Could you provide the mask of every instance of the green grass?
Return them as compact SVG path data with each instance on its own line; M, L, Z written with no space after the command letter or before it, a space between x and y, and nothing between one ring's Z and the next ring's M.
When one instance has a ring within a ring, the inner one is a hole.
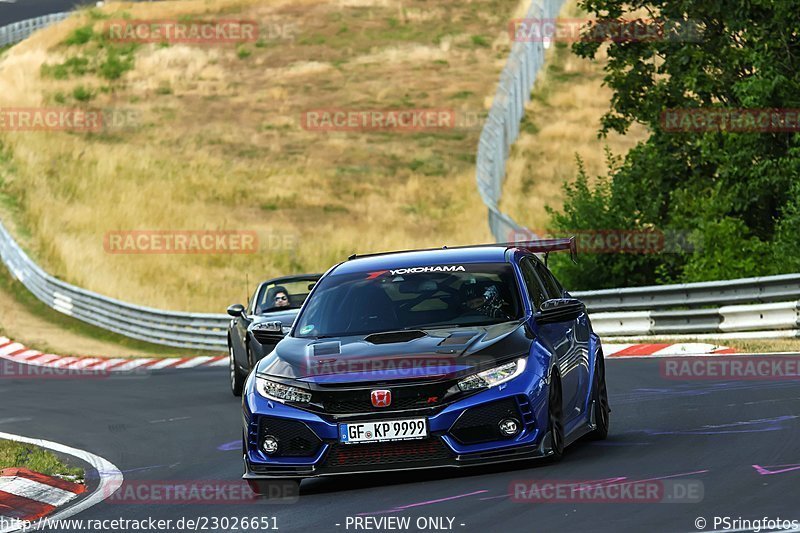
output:
M28 444L4 440L0 440L0 469L9 468L25 468L42 474L54 476L68 476L77 481L83 481L85 473L83 468L70 466L61 460L54 454L41 448Z
M68 46L81 45L85 44L91 41L95 36L92 24L75 29L62 43Z
M247 58L251 56L252 52L247 48L243 46L240 46L237 50L237 57L242 60Z
M43 78L51 78L61 80L95 74L109 81L119 80L125 73L134 67L134 54L138 47L138 43L120 43L111 41L105 33L93 31L93 23L73 31L61 44L71 51L77 54L67 58L63 63L50 64L44 63L40 69L40 73ZM92 98L87 92L74 95L77 101L87 101Z
M79 85L73 89L72 95L75 100L82 102L88 102L94 98L95 94L91 89L89 89L82 85Z
M474 35L471 37L471 41L474 46L487 48L491 46L489 40L485 37L481 35Z
M64 330L93 339L116 344L122 347L146 352L155 357L188 357L200 355L212 355L214 352L209 352L175 348L153 344L133 339L99 328L58 312L41 302L18 281L12 278L5 266L0 266L0 290L12 296L20 306L39 317ZM50 351L47 346L30 347L45 352ZM0 332L2 332L2 324L0 324Z

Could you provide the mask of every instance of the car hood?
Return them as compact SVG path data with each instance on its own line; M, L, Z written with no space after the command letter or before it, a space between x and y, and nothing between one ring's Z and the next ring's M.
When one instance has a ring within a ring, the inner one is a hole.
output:
M511 359L529 354L533 336L522 320L493 325L428 329L334 338L303 338L287 337L277 344L276 349L257 364L256 372L262 375L300 380L310 383L327 384L406 380L460 376L491 367Z

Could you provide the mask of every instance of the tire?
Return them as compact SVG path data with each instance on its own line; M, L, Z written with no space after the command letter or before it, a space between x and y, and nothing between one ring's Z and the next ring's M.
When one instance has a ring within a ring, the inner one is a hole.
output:
M548 432L550 435L551 450L552 454L548 457L555 462L561 460L564 454L564 434L561 381L558 373L554 368L550 385L548 389Z
M238 369L235 360L232 346L229 346L229 368L231 392L236 397L240 397L242 394L244 383L246 377Z
M595 418L596 428L587 435L588 440L605 440L608 435L610 423L610 414L611 410L609 404L606 383L604 359L601 351L596 359L592 391L592 398L595 410Z

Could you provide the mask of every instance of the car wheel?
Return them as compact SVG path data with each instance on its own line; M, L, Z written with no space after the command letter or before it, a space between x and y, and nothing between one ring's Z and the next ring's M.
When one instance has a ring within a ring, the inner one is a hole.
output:
M555 461L559 460L563 457L564 451L564 432L562 402L562 393L560 377L557 371L554 369L548 393L548 420L550 439L550 447L551 453L550 458Z
M245 378L238 369L235 360L233 352L233 348L229 345L229 367L231 391L234 396L238 397L242 395Z
M611 408L609 404L606 383L604 359L601 351L596 359L594 376L592 388L592 396L595 412L595 420L596 428L586 436L591 440L603 440L607 438L609 429Z

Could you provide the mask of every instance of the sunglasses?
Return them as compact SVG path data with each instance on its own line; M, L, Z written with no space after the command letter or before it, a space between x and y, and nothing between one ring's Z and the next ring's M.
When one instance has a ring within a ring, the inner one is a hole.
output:
M277 296L276 298L275 296L275 301L288 301L288 297L284 296Z

